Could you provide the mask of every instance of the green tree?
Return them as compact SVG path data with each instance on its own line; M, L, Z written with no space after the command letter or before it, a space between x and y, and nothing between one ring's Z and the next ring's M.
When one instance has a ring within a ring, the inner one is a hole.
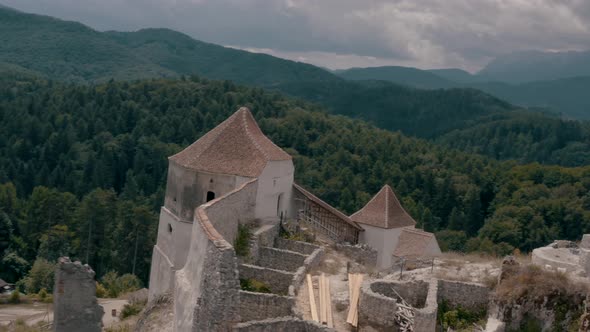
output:
M53 290L54 284L54 277L56 265L44 259L41 258L36 260L24 280L25 289L28 294L37 293L43 288L50 292Z
M60 256L71 256L74 252L74 248L79 245L79 241L74 241L75 233L71 232L67 226L63 225L55 225L41 236L39 249L37 257L52 262L56 262Z

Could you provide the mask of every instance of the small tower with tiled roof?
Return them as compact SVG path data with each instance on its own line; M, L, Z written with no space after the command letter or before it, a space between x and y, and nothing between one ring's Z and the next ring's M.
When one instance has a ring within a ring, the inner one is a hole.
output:
M263 134L249 109L242 107L231 116L186 148L169 158L169 163L165 199L160 215L157 241L152 258L152 270L150 274L150 296L170 290L174 272L184 266L191 243L191 230L193 225L195 209L207 202L222 198L246 184L255 180L255 201L248 209L248 214L239 216L238 219L255 219L270 223L278 223L279 218L289 212L293 185L294 168L291 156L277 146Z
M413 232L415 231L419 232L423 235L434 235L430 233L414 230L416 222L405 210L389 185L384 185L380 191L361 209L349 217L359 224L365 230L361 234L360 242L366 243L378 251L378 257L377 266L381 268L391 268L393 253L398 247L402 235L405 234L404 241L404 248L413 248L411 243L406 243L422 237L410 236L414 233L408 235L406 230ZM420 244L419 248L423 248Z
M384 185L380 191L361 209L349 217L354 221L358 223L386 229L391 229L411 226L415 226L416 223L410 215L404 210L392 189L389 185Z
M169 158L169 167L165 203L165 207L183 220L192 221L193 212L196 207L208 201L221 196L250 180L256 178L260 180L260 194L280 195L278 186L287 190L291 187L294 169L291 156L277 146L263 134L248 108L242 107L231 116L185 149ZM260 218L264 218L277 215L275 204L271 212L260 209L256 215ZM286 182L282 186L278 182Z

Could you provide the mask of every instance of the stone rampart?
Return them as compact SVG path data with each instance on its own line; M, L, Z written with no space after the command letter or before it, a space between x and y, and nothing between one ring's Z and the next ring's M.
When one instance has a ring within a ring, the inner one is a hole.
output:
M452 307L460 306L465 309L473 311L479 311L483 310L486 311L490 300L490 289L483 285L475 283L470 283L454 281L440 280L438 282L438 301L440 304L443 300Z
M276 248L288 250L300 253L305 255L309 255L313 253L316 249L320 248L319 246L312 244L300 241L289 240L283 238L277 237L275 240L275 246Z
M280 318L276 318L264 320L241 323L234 327L234 332L264 332L287 331L323 332L337 331L335 330L321 325L315 322L302 320L294 317L282 317Z
M294 273L278 270L247 264L239 264L239 275L241 279L254 279L265 283L274 294L287 294L294 277Z
M102 317L104 313L102 306L98 305L96 295L96 283L94 279L95 273L88 265L82 265L79 261L73 262L67 257L60 257L55 273L54 302L54 321L53 325L54 331L89 332L100 332L102 329Z
M295 298L291 297L283 296L272 294L259 293L244 291L239 291L239 313L242 322L279 317L292 316L293 314L292 309L295 304Z
M213 227L217 230L226 241L233 245L238 233L238 224L245 224L254 220L254 209L256 202L256 181L250 181L236 190L232 191L227 194L202 205L206 210Z
M267 247L260 247L259 249L257 265L270 268L277 269L289 272L295 272L299 267L303 265L305 260L307 256L296 252L286 250Z
M227 331L239 321L239 291L240 287L239 283L237 257L229 241L233 241L237 233L238 222L247 222L247 216L253 216L253 207L249 204L252 194L255 194L256 179L244 184L237 189L221 197L199 207L195 210L191 238L192 239L185 266L181 270L177 271L175 276L174 307L175 320L174 329L178 331ZM223 202L228 198L228 203Z
M341 252L348 257L356 262L364 265L367 267L372 267L376 266L377 262L378 255L378 251L365 244L363 245L354 245L336 244L336 250Z

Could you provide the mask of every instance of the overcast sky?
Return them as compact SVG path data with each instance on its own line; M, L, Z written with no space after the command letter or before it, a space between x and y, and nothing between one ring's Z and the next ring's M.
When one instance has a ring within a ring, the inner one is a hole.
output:
M98 30L121 30L130 31L148 27L165 27L180 31L200 40L274 55L330 68L364 67L382 65L399 65L426 68L458 67L472 71L479 69L496 55L521 50L590 50L590 0L315 0L0 0L2 4L28 12L39 13L84 23Z

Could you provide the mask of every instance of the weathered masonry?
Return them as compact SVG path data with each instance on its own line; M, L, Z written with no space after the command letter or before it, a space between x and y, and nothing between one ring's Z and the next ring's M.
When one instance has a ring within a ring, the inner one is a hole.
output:
M294 293L304 274L321 257L322 249L301 243L275 242L280 223L285 220L306 222L318 236L334 243L357 243L362 228L348 217L293 182L294 167L291 156L278 147L264 135L248 109L240 108L237 112L181 152L169 158L169 164L165 200L160 213L157 242L153 250L149 292L150 300L161 294L173 294L175 331L226 331L242 322L290 315ZM250 249L251 260L239 262L234 247L241 226L254 227L257 240ZM276 294L262 294L241 290L240 280L256 274L265 279ZM259 308L253 311L248 308Z

